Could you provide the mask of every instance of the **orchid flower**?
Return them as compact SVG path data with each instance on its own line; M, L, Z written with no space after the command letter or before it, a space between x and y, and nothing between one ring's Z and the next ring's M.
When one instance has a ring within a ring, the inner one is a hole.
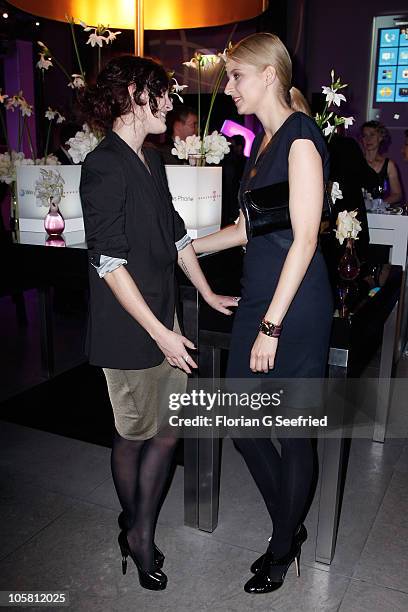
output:
M183 99L180 95L180 94L184 89L188 87L188 85L180 85L174 77L172 77L170 81L174 81L174 84L171 86L170 91L170 95L174 95L179 99L181 103L183 103Z
M344 117L344 125L345 129L348 129L349 126L353 124L355 120L353 116L349 116L351 117Z
M336 199L343 199L343 195L338 182L333 182L331 192L331 197L334 205Z
M326 96L326 101L327 101L329 105L334 103L335 105L340 106L341 101L346 101L345 95L336 93L336 91L330 87L324 86L322 86L322 91Z
M81 74L72 74L72 81L67 86L73 89L79 89L83 87L85 87L85 82Z
M315 116L316 123L323 132L325 136L328 136L329 142L337 127L344 124L346 130L347 128L354 123L354 117L343 117L330 110L331 105L339 107L342 101L347 101L344 95L337 92L342 89L348 86L342 83L339 77L335 78L335 73L333 68L331 71L331 86L322 86L322 92L325 96L325 106L323 111L320 115L318 112Z
M47 70L51 67L53 67L52 61L50 59L46 59L45 54L40 52L39 54L40 58L36 65L39 69Z

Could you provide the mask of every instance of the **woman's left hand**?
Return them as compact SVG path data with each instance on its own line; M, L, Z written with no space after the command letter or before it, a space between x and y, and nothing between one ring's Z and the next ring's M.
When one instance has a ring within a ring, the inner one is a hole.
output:
M207 297L206 295L205 301L213 308L219 312L228 315L230 315L234 313L226 307L237 307L240 298L229 296L220 295L212 293Z
M274 368L274 364L276 352L278 345L278 338L270 337L260 331L251 350L250 361L250 367L251 371L268 373L269 370Z

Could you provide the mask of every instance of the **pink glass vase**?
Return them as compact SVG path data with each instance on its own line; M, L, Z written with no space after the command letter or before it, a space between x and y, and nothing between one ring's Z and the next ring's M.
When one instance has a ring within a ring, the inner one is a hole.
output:
M59 236L64 230L65 226L65 222L62 215L59 210L58 205L50 200L50 206L49 211L44 221L44 227L47 233L51 236Z
M342 279L346 281L351 281L357 278L359 274L360 270L360 263L356 254L354 240L353 238L347 238L346 247L345 253L343 255L340 260L338 267L339 274Z

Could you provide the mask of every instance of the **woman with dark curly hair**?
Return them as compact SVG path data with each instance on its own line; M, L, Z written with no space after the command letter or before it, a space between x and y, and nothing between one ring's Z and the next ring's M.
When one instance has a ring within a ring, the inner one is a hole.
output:
M388 131L384 125L377 121L366 121L361 127L360 131L364 154L367 163L372 172L372 187L368 186L369 190L374 192L373 197L382 197L383 201L389 205L399 203L402 197L402 191L397 168L395 162L385 155L391 140Z
M234 298L215 295L207 284L199 266L182 220L173 207L164 169L158 153L143 146L146 135L165 133L167 112L173 109L169 94L169 78L164 68L153 60L131 56L112 59L97 77L96 85L85 89L81 102L88 124L104 133L104 138L83 164L80 190L89 255L90 311L87 344L90 363L103 368L114 413L115 429L111 459L113 479L123 511L119 516L119 543L122 554L122 569L125 574L129 555L136 565L141 586L155 591L166 588L167 578L162 569L164 556L154 543L155 526L166 484L177 439L170 427L164 425L163 409L171 393L185 392L187 375L198 366L186 350L195 348L192 342L181 334L175 314L175 262L179 264L209 304L223 314L232 314L227 307L236 305Z

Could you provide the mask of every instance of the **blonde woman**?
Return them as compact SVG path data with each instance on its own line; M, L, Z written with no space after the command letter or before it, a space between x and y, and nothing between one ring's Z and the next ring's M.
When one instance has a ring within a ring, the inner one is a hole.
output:
M374 197L380 196L387 205L397 204L402 198L402 190L399 178L397 166L394 161L386 156L385 153L390 143L390 137L388 131L384 125L377 121L367 121L361 127L361 140L366 161L372 172L372 187L370 188Z
M266 33L257 33L242 40L229 52L226 66L228 81L224 92L233 98L239 114L255 114L263 125L263 132L256 137L244 174L241 190L261 187L285 181L289 182L291 228L248 239L242 211L238 223L209 236L194 241L193 246L197 253L228 248L246 244L242 282L242 296L234 322L227 371L229 378L298 378L322 378L325 374L333 308L331 290L325 263L318 244L318 236L323 204L324 183L328 178L328 155L324 139L313 119L300 109L307 111L307 104L300 92L291 86L292 70L289 54L278 36ZM298 567L301 546L308 535L302 523L313 476L313 453L310 437L283 437L279 438L281 449L279 454L270 438L240 438L235 440L262 495L272 520L273 530L266 553L252 564L251 569L255 575L245 584L245 591L252 593L265 593L281 588L288 568L295 560Z

